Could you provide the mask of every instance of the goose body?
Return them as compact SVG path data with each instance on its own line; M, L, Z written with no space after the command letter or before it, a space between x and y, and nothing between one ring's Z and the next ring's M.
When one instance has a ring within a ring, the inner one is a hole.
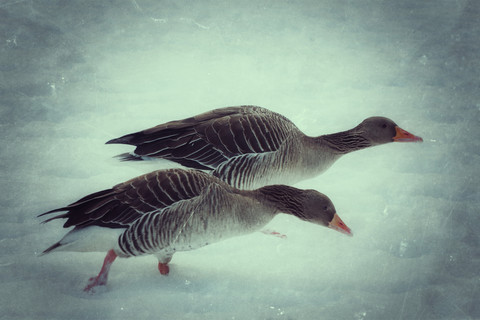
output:
M157 158L167 159L188 167L210 171L214 175L233 186L244 189L251 189L270 184L290 184L319 175L327 169L344 154L372 146L393 142L410 142L423 141L420 137L415 136L397 126L392 120L382 117L374 117L368 118L354 128L346 131L313 137L303 134L292 121L281 115L264 108L255 106L237 106L217 109L192 117L177 121L173 121L145 130L110 140L106 144L128 144L136 146L134 152L122 155L124 160L141 160Z
M198 170L169 169L157 171L138 177L117 185L112 188L91 194L67 206L44 213L40 216L57 212L66 212L45 220L45 222L61 218L67 219L63 227L75 227L58 242L46 249L44 253L55 251L108 251L101 271L97 277L92 278L85 290L90 291L97 286L106 284L109 268L117 256L129 257L152 254L158 258L160 272L166 275L169 271L168 264L175 252L191 250L228 238L250 233L259 230L281 212L294 215L303 220L332 228L343 233L351 234L350 230L339 218L332 203L327 196L313 190L303 190L283 185L272 185L253 190L240 190L230 186L218 178Z

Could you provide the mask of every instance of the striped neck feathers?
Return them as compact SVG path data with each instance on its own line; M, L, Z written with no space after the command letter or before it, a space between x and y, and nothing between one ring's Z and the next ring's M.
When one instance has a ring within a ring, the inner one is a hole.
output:
M284 185L270 185L257 189L258 193L274 207L276 208L277 212L279 212L291 214L303 219L305 219L304 214L304 206L305 194L304 190L299 189L292 187Z
M357 127L353 128L353 129L341 132L330 134L320 136L316 138L317 143L322 143L326 144L329 148L341 154L345 154L354 151L363 149L372 146L372 143L364 135L364 131Z

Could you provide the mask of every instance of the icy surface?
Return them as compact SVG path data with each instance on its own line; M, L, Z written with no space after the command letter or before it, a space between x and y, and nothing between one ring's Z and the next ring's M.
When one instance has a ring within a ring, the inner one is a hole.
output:
M475 0L397 1L358 0L270 1L28 1L6 0L0 1L0 208L0 319L417 319L480 319L479 261L480 81L480 2ZM175 166L169 162L121 163L111 156L131 150L128 146L104 145L107 140L167 121L184 118L217 107L254 103L284 114L311 136L349 129L370 115L388 116L405 129L424 138L424 144L389 144L346 155L323 175L296 186L316 189L330 196L344 222L355 232L353 238L285 216L278 216L267 228L287 235L286 239L256 233L174 256L169 277L159 276L155 258L118 259L112 267L108 286L91 296L81 292L88 279L99 271L105 254L87 253L57 253L39 257L35 256L65 234L61 220L42 225L36 215L154 169Z

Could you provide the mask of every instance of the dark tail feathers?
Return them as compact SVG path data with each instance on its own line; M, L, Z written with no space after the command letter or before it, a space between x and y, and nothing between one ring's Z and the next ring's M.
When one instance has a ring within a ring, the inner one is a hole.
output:
M118 138L112 139L106 142L106 144L132 144L132 140L134 139L136 134L129 134Z

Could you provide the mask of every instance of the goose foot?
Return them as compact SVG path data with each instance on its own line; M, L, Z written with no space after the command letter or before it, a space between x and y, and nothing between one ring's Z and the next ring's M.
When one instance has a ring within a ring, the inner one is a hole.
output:
M164 275L168 275L169 271L169 268L168 263L163 263L159 262L158 265L158 269L160 273L160 274Z
M272 235L283 239L285 239L288 237L284 234L282 234L276 231L268 229L264 229L266 230L261 230L261 232L268 235Z
M107 283L108 277L108 273L112 264L116 258L117 256L115 252L114 252L113 249L109 250L104 260L103 266L102 267L98 275L95 277L90 278L87 285L84 289L84 291L90 293L94 293L94 288L98 287L99 286L105 286Z

